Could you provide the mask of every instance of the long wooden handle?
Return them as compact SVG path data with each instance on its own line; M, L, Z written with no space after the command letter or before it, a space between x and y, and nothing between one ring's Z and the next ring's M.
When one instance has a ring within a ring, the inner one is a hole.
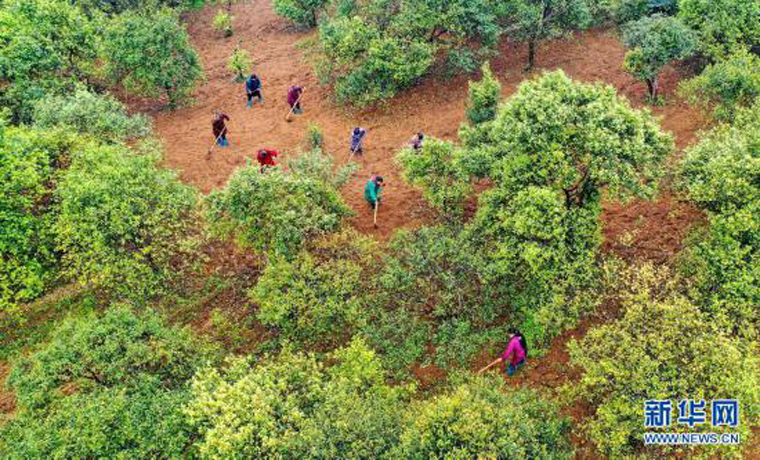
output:
M377 227L377 216L379 204L377 197L375 203L374 215L374 219L373 221L374 227Z
M288 113L285 118L287 120L288 120L294 109L298 104L299 103L302 96L305 91L305 88L303 88L295 102L291 107L290 111Z
M207 155L210 155L215 146L217 145L220 138L226 133L227 129L226 125L216 138L214 143L209 149L207 152Z
M501 361L501 358L498 358L487 366L479 370L478 373L481 373L489 369L493 366Z

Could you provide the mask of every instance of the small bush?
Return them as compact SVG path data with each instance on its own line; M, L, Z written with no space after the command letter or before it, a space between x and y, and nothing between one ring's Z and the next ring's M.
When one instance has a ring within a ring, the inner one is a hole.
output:
M497 107L501 97L501 85L491 72L489 64L485 63L482 67L482 76L481 80L476 82L470 80L468 92L469 92L468 107L466 113L469 122L474 125L493 120L496 116Z
M333 157L324 153L321 149L313 149L313 150L301 153L294 157L288 158L287 165L290 171L304 177L309 177L322 182L329 184L333 187L340 188L348 182L358 169L358 164L354 162L350 162L336 169L334 165Z
M235 74L235 81L239 83L245 81L246 77L250 72L253 65L250 55L245 49L240 48L236 48L228 61L228 69Z
M300 26L312 28L317 26L318 14L327 4L329 0L274 0L273 4L276 13Z
M508 390L501 378L474 377L446 393L413 405L405 420L399 446L394 453L398 458L543 458L567 459L572 458L573 452L568 439L570 428L569 422L558 415L557 409L535 392L528 390Z
M739 108L752 106L760 103L760 58L756 55L745 50L740 50L730 55L724 60L709 66L698 76L682 83L679 87L680 92L687 97L690 103L703 107L713 107L713 114L718 120L731 121Z
M213 28L219 32L223 34L224 37L229 37L233 35L233 31L232 22L233 18L227 11L220 9L215 16L213 20Z
M321 150L323 147L324 136L320 128L316 124L310 123L308 128L307 135L307 146L309 150Z

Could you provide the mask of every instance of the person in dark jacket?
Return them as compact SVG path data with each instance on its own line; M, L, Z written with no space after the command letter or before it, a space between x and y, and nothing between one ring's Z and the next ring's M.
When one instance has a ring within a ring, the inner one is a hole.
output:
M247 104L247 108L251 108L253 99L258 98L261 105L263 105L263 98L261 90L262 84L260 78L255 74L250 75L246 81Z
M299 114L303 112L302 111L300 103L300 97L303 91L303 88L298 86L293 85L288 89L287 98L287 102L289 106L293 109L293 113Z
M424 136L422 132L419 132L413 136L410 140L409 143L410 148L411 146L414 150L418 150L422 147L423 139L424 141Z
M214 116L212 120L212 131L214 136L218 143L221 147L225 147L229 145L227 138L228 130L227 132L226 121L230 121L230 118L220 110L218 109L214 112Z
M350 144L350 151L354 154L362 154L363 152L362 146L364 138L366 134L366 129L360 127L356 127L351 131Z

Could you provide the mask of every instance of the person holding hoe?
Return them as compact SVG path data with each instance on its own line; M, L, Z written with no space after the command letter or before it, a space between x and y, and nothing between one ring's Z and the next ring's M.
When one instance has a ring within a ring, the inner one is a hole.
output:
M259 77L255 74L251 74L246 81L247 104L247 108L252 108L252 101L256 98L258 98L260 104L263 106L263 98L261 90L262 85Z
M355 127L351 132L350 141L350 150L351 154L356 155L356 154L361 155L363 152L362 144L367 131L363 128L359 127Z
M503 367L505 367L509 376L514 375L516 371L520 369L524 366L528 352L527 343L523 334L517 328L511 327L508 330L510 338L507 348L498 359L479 371L481 373L498 363L503 363Z
M303 88L298 86L293 85L288 89L287 96L287 102L291 109L293 113L298 114L302 113L300 102L301 96L303 92Z
M408 144L411 148L415 150L419 150L422 146L422 145L424 138L424 134L421 132L419 132L413 136L408 143Z
M219 109L216 109L212 121L212 131L218 145L222 147L228 146L226 121L231 119Z
M381 199L380 195L382 191L383 183L383 178L378 175L373 175L369 180L365 186L365 198L368 203L374 210L374 218L373 223L376 228L377 226L377 215L379 204Z
M260 165L260 172L264 174L268 168L276 166L276 163L274 159L278 154L278 152L273 150L265 149L261 149L257 154L257 160Z

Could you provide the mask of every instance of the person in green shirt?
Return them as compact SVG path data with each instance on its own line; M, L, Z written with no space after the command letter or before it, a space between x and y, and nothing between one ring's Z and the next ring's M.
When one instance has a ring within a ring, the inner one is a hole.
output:
M365 185L365 198L371 207L374 209L381 199L380 195L382 191L383 179L382 177L377 175L373 175Z

